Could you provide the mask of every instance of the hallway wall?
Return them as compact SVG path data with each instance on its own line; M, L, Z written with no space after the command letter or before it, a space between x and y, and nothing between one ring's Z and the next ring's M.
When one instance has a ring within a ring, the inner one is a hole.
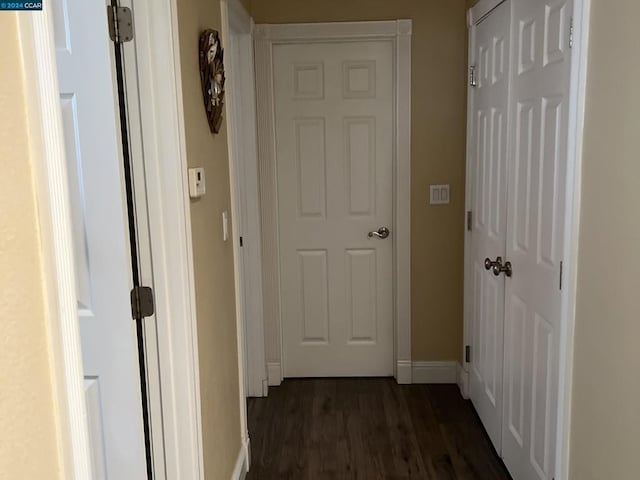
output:
M640 16L640 3L636 0L619 0L614 3L606 0L592 0L590 49L587 85L587 102L583 161L581 225L580 229L571 440L571 480L637 480L640 470L639 440L640 436L640 358L637 351L640 334L640 317L638 305L638 290L640 271L640 217L638 213L640 202L640 92L636 81L640 73L640 57L637 50L637 20ZM606 195L602 194L602 186L606 186Z
M221 31L220 0L178 0L178 20L187 158L189 167L204 167L206 172L207 192L203 197L191 202L191 217L195 273L201 401L205 474L207 480L230 479L241 445L239 383L234 281L233 246L231 241L223 242L222 223L222 212L227 211L231 216L231 208L226 123L224 122L219 134L213 135L209 129L203 104L199 68L198 44L201 31L209 27Z
M3 11L0 17L0 174L0 480L64 478L59 451L56 419L59 414L53 394L53 373L50 359L43 277L43 261L32 164L37 153L31 150L25 98L26 87L17 28L17 14Z
M412 356L414 361L447 360L460 360L462 348L463 311L464 200L466 123L466 59L467 53L466 0L394 0L304 0L251 0L251 12L256 23L283 23L413 19L412 64L412 216ZM451 205L429 206L428 184L451 183ZM267 361L278 361L279 349L267 352ZM270 343L279 344L277 338Z

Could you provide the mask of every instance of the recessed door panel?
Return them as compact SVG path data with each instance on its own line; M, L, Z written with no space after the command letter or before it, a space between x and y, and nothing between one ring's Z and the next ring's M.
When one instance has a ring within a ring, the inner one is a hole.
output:
M326 344L329 340L328 280L327 275L327 251L321 250L319 251L306 251L298 252L299 267L300 275L298 280L300 285L301 343Z
M324 217L326 209L326 159L325 146L326 142L325 131L325 123L323 118L294 119L296 150L297 188L298 198L298 216L303 217Z
M363 250L347 250L347 296L350 312L350 343L375 343L377 339L377 313L376 306L377 286L376 263L376 251L372 249Z

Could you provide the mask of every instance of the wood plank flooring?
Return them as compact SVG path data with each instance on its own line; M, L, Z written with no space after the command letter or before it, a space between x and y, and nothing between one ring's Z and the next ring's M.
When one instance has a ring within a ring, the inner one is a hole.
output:
M364 480L447 479L510 480L509 475L491 445L470 403L463 400L456 385L397 385L393 379L288 379L279 387L270 387L268 399L249 399L248 410L252 457L248 480L294 479L299 480L337 480L360 479Z

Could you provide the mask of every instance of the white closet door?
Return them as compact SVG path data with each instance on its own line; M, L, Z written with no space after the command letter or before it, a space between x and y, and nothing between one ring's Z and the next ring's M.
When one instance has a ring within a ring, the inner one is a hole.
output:
M81 335L86 396L93 456L93 479L138 480L146 478L141 391L135 323L132 319L129 296L132 280L118 107L116 94L114 56L107 27L106 3L99 1L75 0L53 1L56 51L70 193L72 205L73 247L77 286L77 312Z
M393 103L394 93L393 42L384 41L276 45L273 53L277 162L279 241L284 362L284 375L290 377L348 376L390 376L393 372L393 342L392 231L388 238L368 237L369 232L393 225Z
M500 452L502 414L503 344L505 277L485 270L485 259L495 260L499 257L505 258L506 224L506 184L508 109L509 55L509 2L503 4L471 31L475 35L472 64L476 66L477 85L473 92L473 109L468 113L474 117L471 148L471 207L473 214L473 227L470 234L472 267L466 274L472 276L472 337L470 385L470 397L496 449Z
M558 380L558 365L561 307L560 277L563 246L564 203L566 170L570 60L569 33L573 2L566 0L520 1L514 1L512 43L513 47L512 95L511 110L513 134L509 154L510 162L508 214L507 257L513 264L513 277L507 281L506 296L505 363L505 400L502 453L506 464L516 480L552 479L554 475Z

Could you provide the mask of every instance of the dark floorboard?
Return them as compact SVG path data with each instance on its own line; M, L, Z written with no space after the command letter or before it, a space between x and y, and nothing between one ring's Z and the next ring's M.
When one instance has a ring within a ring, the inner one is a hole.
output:
M462 398L456 385L397 385L393 379L288 379L279 387L270 387L268 398L250 399L248 403L248 417L252 456L251 467L247 480L287 479L304 480L401 480L410 479L511 480L495 452L470 403Z

